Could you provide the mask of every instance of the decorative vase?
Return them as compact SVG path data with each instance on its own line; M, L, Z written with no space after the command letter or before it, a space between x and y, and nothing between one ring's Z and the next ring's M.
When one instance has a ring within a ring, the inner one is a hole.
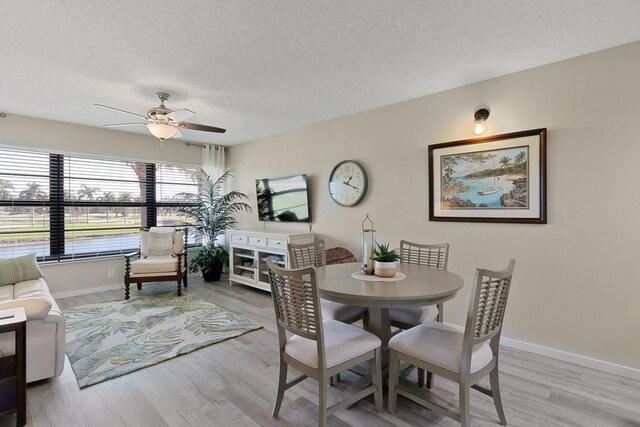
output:
M383 277L387 278L394 277L396 273L396 262L385 262L375 261L374 265L375 269L374 273L376 276Z
M215 282L220 280L222 272L223 266L223 262L218 260L214 260L210 269L206 271L202 271L204 282Z

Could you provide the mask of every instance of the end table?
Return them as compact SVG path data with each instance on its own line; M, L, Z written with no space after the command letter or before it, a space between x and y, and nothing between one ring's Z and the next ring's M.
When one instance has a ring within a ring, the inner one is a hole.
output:
M17 416L16 421L17 426L22 426L26 424L26 317L24 307L19 307L0 311L0 333L15 332L15 355L0 357L0 416L13 413L15 412Z

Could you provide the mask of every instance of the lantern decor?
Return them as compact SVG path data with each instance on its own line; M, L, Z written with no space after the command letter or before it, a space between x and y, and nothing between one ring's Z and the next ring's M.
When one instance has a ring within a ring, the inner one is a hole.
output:
M361 234L362 271L365 275L372 275L374 271L374 262L372 259L375 241L374 236L375 230L371 219L367 213L365 218L362 223Z

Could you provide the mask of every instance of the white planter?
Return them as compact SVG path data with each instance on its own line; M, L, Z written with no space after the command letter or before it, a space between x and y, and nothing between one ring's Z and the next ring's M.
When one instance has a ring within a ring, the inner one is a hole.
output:
M380 277L394 277L396 273L396 262L383 262L375 261L374 265L375 269L374 274Z

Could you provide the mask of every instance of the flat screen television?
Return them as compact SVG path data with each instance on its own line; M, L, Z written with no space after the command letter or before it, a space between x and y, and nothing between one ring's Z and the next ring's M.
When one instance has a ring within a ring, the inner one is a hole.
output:
M307 178L305 174L285 177L257 179L256 184L257 204L259 221L286 222L311 222L311 217L308 196Z

